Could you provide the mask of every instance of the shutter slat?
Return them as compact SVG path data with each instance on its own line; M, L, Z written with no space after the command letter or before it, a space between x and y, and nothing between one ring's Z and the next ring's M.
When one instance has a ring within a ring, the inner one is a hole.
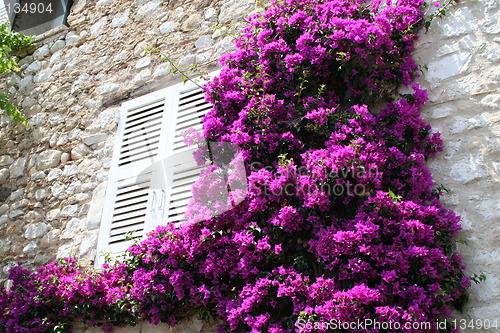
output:
M170 203L176 202L182 200L193 197L192 196L192 193L190 187L190 185L188 188L182 191L178 191L175 195L171 195L170 199Z
M133 131L125 136L124 137L122 141L125 142L130 141L139 137L144 137L142 136L147 135L152 132L156 132L161 130L161 124L162 123L158 122L157 123L153 123L143 127L140 131Z
M130 177L130 179L127 179L127 183L123 182L117 182L117 196L128 193L133 192L140 190L146 189L149 187L150 181L151 173L147 174L146 174L140 179L138 179L134 177Z
M170 211L168 212L172 212L172 210L184 207L185 208L186 208L191 199L191 195L190 197L183 199L175 200L171 200L169 206L170 207Z
M163 98L162 100L140 107L135 107L128 109L127 114L127 119L132 119L137 118L137 116L146 111L151 110L158 108L164 108L165 106L165 101Z
M200 173L200 169L195 169L188 173L183 174L183 176L176 177L172 183L172 192L175 193L176 189L185 185L186 184L190 184L194 182L198 177Z
M146 204L145 203L143 207L136 206L134 211L123 212L115 214L115 209L112 219L112 224L116 223L117 222L126 220L130 218L134 218L140 216L145 215L146 211L146 207L145 209Z
M187 105L181 109L180 109L178 114L179 114L178 118L183 118L190 114L200 114L204 115L205 114L211 109L211 105L205 102L204 104L199 104Z
M139 216L131 218L127 218L126 220L118 220L114 222L112 230L121 228L122 227L129 225L133 225L144 224L145 217L143 216L145 215L139 215Z
M140 238L143 234L145 229L139 228L137 229L130 230L130 236L126 233L120 233L115 235L111 235L109 239L109 245L118 245L118 244L126 250L129 246L133 244L133 240L126 240L129 238Z
M122 155L129 154L133 154L138 153L142 151L152 151L157 149L159 144L159 138L153 138L151 139L152 140L135 142L133 145L127 146L122 147Z
M188 190L191 190L191 187L198 178L199 173L197 173L193 175L193 176L180 179L175 181L171 191L172 195L186 190L185 186L188 186Z
M166 104L162 103L158 105L153 107L144 108L144 110L140 111L135 110L127 112L127 116L125 119L125 128L128 128L130 124L131 125L142 119L150 118L154 115L161 113L165 110L165 105Z
M129 232L143 229L144 228L144 224L140 221L134 224L131 224L115 228L112 229L110 235L113 236L120 235L124 235Z
M138 211L145 210L144 207L147 203L148 200L147 195L146 197L134 198L128 202L126 203L122 203L119 207L118 204L115 208L114 213L114 217L119 218L124 214L133 211Z
M133 148L139 144L146 142L158 140L161 133L160 126L156 126L153 128L149 128L148 131L143 132L142 135L136 135L133 137L128 137L124 139L122 144L121 147L122 150L127 149Z
M185 119L184 121L180 122L177 123L176 134L179 133L179 134L183 132L189 128L194 127L200 127L201 123L201 118L197 116L194 117L190 119Z
M130 200L135 198L144 197L148 195L148 191L149 190L145 189L138 188L138 189L131 191L124 192L123 194L119 195L117 195L117 201L116 199L117 204L121 202L129 201Z
M184 221L185 221L184 214L180 215L181 214L177 215L168 216L167 221L175 224L180 223Z
M179 105L181 106L188 103L192 103L200 100L205 101L204 99L205 93L198 87L191 87L193 88L184 89L180 92Z
M142 118L133 124L126 128L125 136L135 131L142 130L140 129L145 129L145 126L150 126L154 124L160 124L162 120L162 115L160 114L155 114L150 117L151 118L142 119Z
M125 157L120 158L119 162L119 166L123 166L123 165L141 161L148 158L152 160L158 154L156 150L151 150L153 151L148 151L141 153L134 154L123 156Z
M187 205L185 206L176 208L169 210L169 213L168 218L170 218L174 216L178 216L182 219L184 219L184 216L187 210Z

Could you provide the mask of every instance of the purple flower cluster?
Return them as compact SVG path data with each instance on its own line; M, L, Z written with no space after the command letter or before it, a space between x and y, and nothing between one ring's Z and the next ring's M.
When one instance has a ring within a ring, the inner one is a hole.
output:
M0 295L0 307L3 311L0 317L0 328L6 333L37 332L67 332L75 321L83 321L91 325L99 324L103 326L104 331L111 332L112 324L119 324L134 323L133 306L130 302L128 288L130 277L127 265L119 264L112 266L106 265L98 272L90 270L82 270L74 258L63 258L55 261L39 268L37 272L31 272L19 266L13 267L10 271L9 278L13 283L9 291L3 290Z
M188 223L179 228L169 225L157 229L145 240L129 249L128 259L96 271L82 271L71 258L50 264L33 274L18 267L12 270L13 288L0 294L0 329L10 332L51 332L75 320L83 320L109 330L111 324L131 323L141 319L173 325L182 317L195 311L222 320L218 332L328 332L324 325L299 325L303 323L354 322L360 319L396 323L432 323L449 317L451 307L461 307L470 280L464 276L461 260L453 251L459 218L441 205L425 161L441 149L442 141L420 117L419 109L427 100L426 92L414 84L412 94L400 95L397 88L411 85L417 67L411 56L416 34L423 25L423 0L380 1L346 0L286 0L273 3L265 13L252 16L237 43L236 51L222 57L222 73L205 86L208 101L214 106L204 119L204 135L207 140L239 146L237 157L249 183L229 195L237 205L227 210L227 197L210 196L202 185L210 184L210 191L236 184L233 173L228 175L227 183L215 176L217 161L209 166L193 189L193 200L186 215ZM415 329L374 329L348 328L341 332L439 332L438 328ZM208 153L200 149L195 158L202 164ZM386 103L381 111L374 112L374 104Z

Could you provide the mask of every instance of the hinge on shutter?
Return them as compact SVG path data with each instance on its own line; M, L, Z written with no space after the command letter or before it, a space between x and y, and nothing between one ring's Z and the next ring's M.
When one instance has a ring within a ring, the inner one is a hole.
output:
M97 251L96 249L92 249L91 251L90 260L90 265L94 265L97 257Z

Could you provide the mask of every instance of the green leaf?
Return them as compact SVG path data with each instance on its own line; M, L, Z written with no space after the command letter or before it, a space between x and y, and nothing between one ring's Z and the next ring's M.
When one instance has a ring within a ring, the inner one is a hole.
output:
M19 122L28 127L33 127L29 123L25 115L18 110L16 106L9 102L8 97L4 94L0 94L0 109L4 110L8 116L10 116L14 121Z
M393 191L389 189L388 193L391 198L392 198L394 203L398 202L402 200L402 196L398 195L396 195Z
M0 73L9 73L13 71L19 71L17 60L15 53L33 45L31 41L32 38L16 32L11 31L7 23L0 24ZM10 116L14 121L19 122L26 126L31 127L25 115L18 110L16 106L9 102L8 97L4 94L0 94L0 109L4 110L8 116Z

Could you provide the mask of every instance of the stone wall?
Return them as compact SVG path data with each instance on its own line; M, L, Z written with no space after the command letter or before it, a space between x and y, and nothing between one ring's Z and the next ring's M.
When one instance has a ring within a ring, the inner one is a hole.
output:
M173 61L181 67L197 64L206 69L216 69L218 56L233 49L231 31L238 31L247 15L257 8L253 1L172 1L80 0L75 2L68 20L69 28L63 26L36 38L38 47L34 53L20 59L21 71L2 79L3 91L8 91L14 104L19 105L29 117L34 129L28 130L3 115L0 120L0 214L0 255L3 270L0 274L0 280L4 280L10 265L22 261L32 268L61 256L75 255L85 263L90 263L96 245L116 129L117 111L123 101L167 86L180 79L178 75L170 75L170 65L145 51L149 46L170 54Z
M231 49L232 36L226 36L226 30L238 31L238 27L244 24L243 18L258 7L252 2L244 0L219 1L102 0L98 1L80 0L75 2L68 20L70 27L57 29L39 38L39 49L21 60L22 71L3 80L14 102L28 114L34 129L29 131L4 116L0 119L0 255L3 269L0 279L5 279L9 265L21 261L35 267L59 256L74 254L84 262L89 263L96 245L116 127L116 115L121 102L166 86L179 78L169 74L170 66L145 52L146 47L152 46L170 54L175 62L184 66L194 63L213 69L219 55ZM500 320L500 185L500 87L500 5L497 0L464 0L441 21L436 20L418 44L416 54L419 63L428 67L418 81L429 90L430 101L423 111L425 117L442 136L446 144L445 151L428 163L437 184L443 184L451 190L443 198L445 205L461 214L463 229L461 235L469 244L458 247L471 274L486 273L487 281L470 289L470 305L456 318ZM199 332L207 330L195 319L176 329L180 332ZM155 328L145 324L137 328L128 328L123 331L166 332L166 328ZM500 332L494 329L484 330L465 329L461 332Z
M468 268L467 275L484 273L487 278L485 282L478 285L473 282L470 291L470 301L463 314L457 314L457 325L459 319L483 319L496 320L500 328L500 135L500 2L496 0L464 0L441 21L434 22L427 33L422 35L415 55L418 63L428 67L419 81L428 90L430 101L423 111L424 118L432 125L434 130L441 132L445 145L444 151L428 163L436 184L444 184L450 191L443 196L445 206L456 211L462 218L462 231L460 235L468 244L460 244L458 249ZM469 327L461 332L498 333L500 329L473 329Z

